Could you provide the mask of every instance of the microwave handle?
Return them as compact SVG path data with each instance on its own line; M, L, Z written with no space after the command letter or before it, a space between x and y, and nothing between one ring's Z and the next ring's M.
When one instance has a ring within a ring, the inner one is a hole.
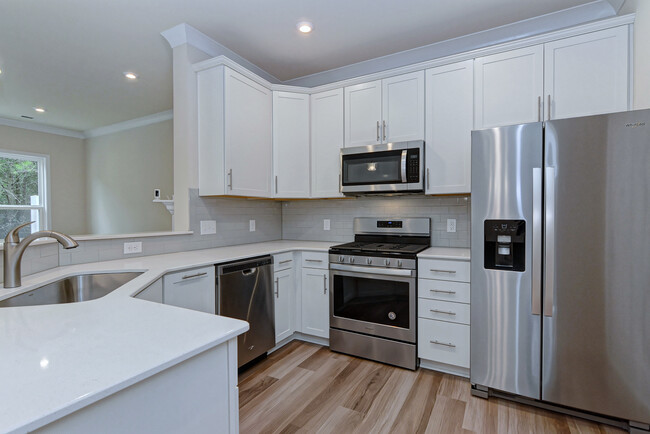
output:
M407 150L403 150L401 156L401 182L406 184L407 180Z

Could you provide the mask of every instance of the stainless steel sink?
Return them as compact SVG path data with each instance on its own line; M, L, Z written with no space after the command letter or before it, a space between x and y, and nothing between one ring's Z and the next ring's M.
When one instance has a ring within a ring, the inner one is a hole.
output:
M122 273L109 273L87 274L78 275L59 280L37 288L28 292L17 295L4 300L0 301L0 307L9 307L43 305L80 302L96 299L104 296L138 276L143 272L124 272Z

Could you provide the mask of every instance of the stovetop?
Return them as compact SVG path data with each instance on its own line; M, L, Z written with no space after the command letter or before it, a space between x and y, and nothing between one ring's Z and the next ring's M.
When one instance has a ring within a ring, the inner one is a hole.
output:
M334 246L331 249L337 252L354 253L379 253L400 255L405 254L414 255L428 248L428 245L384 242L362 242L357 241Z

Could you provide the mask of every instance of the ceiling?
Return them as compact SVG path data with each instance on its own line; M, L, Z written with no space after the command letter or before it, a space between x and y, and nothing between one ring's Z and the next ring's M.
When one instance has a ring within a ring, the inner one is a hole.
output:
M186 23L283 81L406 50L588 3L593 0L351 0L159 0L48 0L2 0L0 11L0 117L20 120L22 115L35 116L33 122L75 130L83 131L168 110L172 107L171 48L159 33L181 23ZM306 36L296 31L296 23L304 18L314 22L314 31ZM125 71L136 71L141 77L135 82L129 82L121 75ZM39 115L32 109L36 106L46 107L47 112Z

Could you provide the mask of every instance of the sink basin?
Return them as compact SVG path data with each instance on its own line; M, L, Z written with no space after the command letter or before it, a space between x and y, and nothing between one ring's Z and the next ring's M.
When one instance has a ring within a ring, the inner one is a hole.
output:
M122 273L105 273L76 275L59 280L37 288L33 290L0 301L0 307L9 307L43 305L80 302L96 299L104 296L138 276L143 272L124 272Z

